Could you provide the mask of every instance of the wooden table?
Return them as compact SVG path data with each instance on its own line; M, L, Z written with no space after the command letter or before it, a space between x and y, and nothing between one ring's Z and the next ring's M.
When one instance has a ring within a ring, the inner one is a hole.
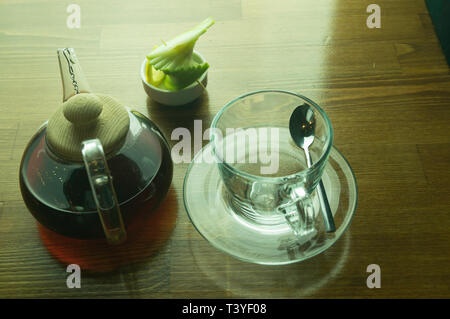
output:
M3 0L0 7L0 297L66 298L71 297L180 298L309 298L449 297L450 271L450 200L450 80L449 71L423 0L378 0L381 10L381 29L368 29L366 7L374 1L360 0L236 0L156 1L80 0L81 29L69 29L66 25L68 2ZM99 243L94 249L83 242L67 242L39 227L22 202L18 183L19 165L23 150L34 132L61 104L62 92L55 48L73 46L94 91L111 95L147 115L158 124L172 145L171 132L178 127L192 128L194 119L201 119L206 130L214 116L225 103L239 95L252 90L275 88L301 93L315 101L327 111L334 126L336 147L346 156L356 175L359 186L359 203L355 217L347 233L328 251L307 261L287 266L273 267L244 263L219 252L202 239L190 222L183 205L182 186L188 164L175 164L173 182L167 199L156 213L150 229L125 250L108 255ZM199 41L196 47L211 64L207 93L197 102L186 108L171 108L158 105L147 98L140 81L139 66L144 57L160 39L168 39L212 15L217 22ZM81 289L67 289L67 264L79 261L82 265ZM381 269L381 288L368 289L366 267L377 263Z

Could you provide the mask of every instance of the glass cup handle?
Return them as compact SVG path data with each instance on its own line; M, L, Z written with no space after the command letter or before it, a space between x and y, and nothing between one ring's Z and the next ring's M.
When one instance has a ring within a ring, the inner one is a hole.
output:
M279 211L283 214L288 224L291 228L293 232L296 236L304 236L312 234L315 230L315 216L313 204L311 199L308 195L304 197L296 200L280 207L279 206Z
M97 208L102 226L107 240L109 244L118 244L126 241L126 232L116 195L112 182L112 177L110 173L101 143L98 139L85 140L82 144L82 153L89 181Z

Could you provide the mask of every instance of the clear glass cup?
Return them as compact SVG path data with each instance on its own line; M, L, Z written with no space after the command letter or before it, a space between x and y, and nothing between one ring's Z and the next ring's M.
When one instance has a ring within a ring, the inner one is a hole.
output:
M280 265L303 261L327 250L339 239L349 226L356 210L358 194L356 179L349 164L341 153L332 145L333 135L329 119L317 104L303 96L290 92L274 90L266 90L246 94L235 99L224 106L214 119L210 129L211 141L196 154L187 171L184 182L183 195L185 208L192 223L200 234L212 245L219 250L243 261L267 265ZM315 140L309 148L314 165L308 169L304 151L293 143L289 130L290 117L295 108L304 103L310 104L315 114ZM328 232L321 214L320 196L316 190L320 179L323 183L336 227L336 232Z
M313 207L311 196L320 180L332 147L333 135L332 127L328 116L317 104L305 97L291 92L275 90L265 90L251 93L241 96L225 105L215 117L211 126L211 139L213 154L226 190L224 197L236 218L250 227L266 231L282 231L289 227L295 235L304 239L314 236L323 223L315 223L319 211ZM295 108L305 103L309 104L314 111L316 123L314 141L309 148L313 165L308 168L304 151L295 144L291 137L289 129L289 119Z

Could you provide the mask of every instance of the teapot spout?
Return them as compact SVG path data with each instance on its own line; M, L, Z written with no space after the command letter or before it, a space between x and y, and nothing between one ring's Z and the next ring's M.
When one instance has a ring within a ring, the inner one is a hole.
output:
M91 93L91 90L82 70L73 48L59 48L57 52L59 62L61 78L63 87L63 102L64 102L74 95L80 93Z

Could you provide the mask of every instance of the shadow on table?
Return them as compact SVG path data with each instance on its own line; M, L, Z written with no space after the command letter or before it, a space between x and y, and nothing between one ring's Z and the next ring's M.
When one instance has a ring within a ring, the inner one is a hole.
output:
M333 281L343 269L349 254L351 243L351 234L347 231L331 248L319 255L299 263L279 266L267 266L248 263L240 261L216 250L203 241L193 239L188 242L195 264L202 273L217 286L233 297L248 298L297 298L315 295L321 288L325 287Z
M86 240L74 239L60 235L50 230L38 223L38 228L41 240L52 256L58 260L66 266L70 264L75 264L79 265L82 271L87 271L93 273L109 272L115 270L121 266L128 265L147 260L161 249L168 239L175 225L176 221L177 204L175 191L171 187L166 197L159 207L155 211L148 213L151 209L144 210L139 217L135 218L133 223L128 227L127 234L127 241L121 245L115 246L108 245L104 239Z

